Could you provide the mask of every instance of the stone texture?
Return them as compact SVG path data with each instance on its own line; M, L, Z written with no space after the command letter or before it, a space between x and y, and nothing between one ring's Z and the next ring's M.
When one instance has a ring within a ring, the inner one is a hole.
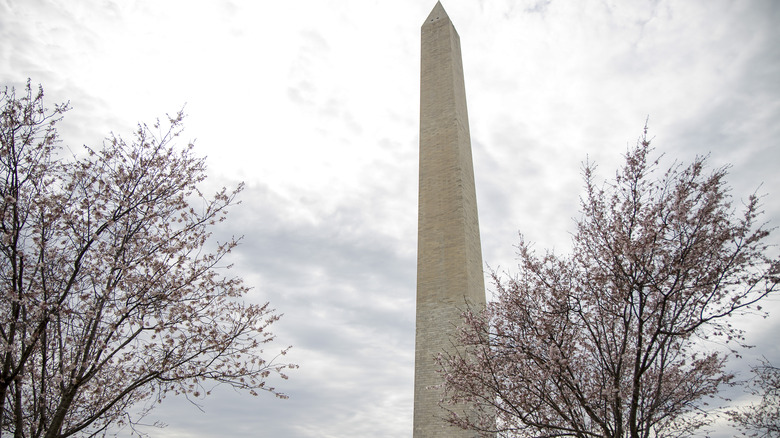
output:
M485 306L485 290L469 129L459 36L441 4L437 3L421 28L421 75L418 242L414 420L414 438L451 437L472 437L474 433L450 427L440 419L448 414L438 405L442 391L428 388L441 382L433 359L438 353L451 348L455 329L461 322L461 312L468 305L479 308Z

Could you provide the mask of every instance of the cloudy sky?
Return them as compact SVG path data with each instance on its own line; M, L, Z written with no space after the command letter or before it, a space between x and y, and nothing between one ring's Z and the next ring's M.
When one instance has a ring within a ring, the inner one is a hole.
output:
M249 300L271 302L285 317L277 325L278 347L293 344L292 360L302 365L287 382L278 383L292 398L252 397L223 388L201 403L202 411L185 400L169 399L148 418L169 424L154 437L399 437L411 435L413 372L419 79L419 28L436 1L401 0L324 1L0 0L0 84L21 87L28 78L44 86L49 104L70 100L73 108L59 127L65 145L76 151L82 144L99 145L109 132L128 134L135 124L186 108L186 138L195 139L198 152L208 157L211 184L233 186L244 180L248 185L227 226L219 232L245 236L233 270L255 288ZM566 251L582 190L579 170L585 158L598 162L604 177L610 176L629 145L634 144L647 118L657 151L683 161L709 152L712 165L732 164L730 180L735 201L762 192L768 223L780 226L780 3L773 1L447 0L443 4L461 36L471 129L484 259L492 268L512 269L518 230L541 247ZM764 355L780 363L780 352L770 341L780 310L766 323L744 319L750 341L758 346L747 357Z

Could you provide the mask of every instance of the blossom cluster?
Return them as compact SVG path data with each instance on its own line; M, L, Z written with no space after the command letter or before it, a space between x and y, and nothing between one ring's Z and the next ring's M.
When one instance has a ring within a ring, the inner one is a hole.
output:
M686 436L711 421L705 401L734 380L724 367L727 357L744 344L743 332L728 317L748 310L764 315L758 302L776 290L780 263L766 256L768 231L757 220L761 212L758 196L749 197L741 214L733 208L725 181L727 167L708 171L705 156L686 166L676 164L663 173L658 171L659 161L649 159L652 151L646 132L627 154L625 164L610 183L596 184L592 164L584 167L585 190L571 254L562 256L549 251L539 256L524 239L519 244L520 273L507 277L493 272L496 298L484 312L468 312L457 342L465 347L462 353L439 356L443 370L445 406L470 405L473 410L452 411L451 422L467 429L507 436L568 436L651 437ZM726 349L706 349L712 340Z

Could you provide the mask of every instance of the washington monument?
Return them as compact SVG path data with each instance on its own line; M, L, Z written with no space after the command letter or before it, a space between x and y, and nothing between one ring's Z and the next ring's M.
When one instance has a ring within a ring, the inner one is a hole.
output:
M462 323L461 313L466 307L481 308L485 306L485 291L470 137L459 36L441 4L437 3L421 28L421 78L418 235L414 412L413 438L454 437L471 437L473 433L450 426L443 419L448 413L438 405L442 391L430 387L441 383L434 358L438 353L451 349L456 327Z

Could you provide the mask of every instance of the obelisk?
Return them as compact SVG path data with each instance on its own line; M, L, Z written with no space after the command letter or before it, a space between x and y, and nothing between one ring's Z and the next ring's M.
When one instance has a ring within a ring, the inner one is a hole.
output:
M441 4L437 3L421 28L421 75L418 239L414 415L413 438L454 437L470 437L474 434L448 425L443 419L448 413L439 406L442 391L429 388L441 383L434 358L437 354L449 350L455 339L455 328L463 323L461 314L466 307L481 308L485 306L485 292L470 137L459 36Z

